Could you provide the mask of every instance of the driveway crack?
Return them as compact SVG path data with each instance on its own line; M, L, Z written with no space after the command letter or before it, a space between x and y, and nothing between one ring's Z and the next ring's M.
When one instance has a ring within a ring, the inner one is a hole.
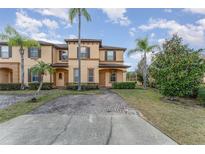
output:
M68 121L65 125L64 129L58 134L56 136L53 140L49 143L50 145L55 143L55 142L62 133L66 132L70 123L73 116L72 114Z
M111 115L110 122L110 128L108 136L106 143L106 145L109 145L111 137L112 137L112 131L113 125L112 121L112 117Z

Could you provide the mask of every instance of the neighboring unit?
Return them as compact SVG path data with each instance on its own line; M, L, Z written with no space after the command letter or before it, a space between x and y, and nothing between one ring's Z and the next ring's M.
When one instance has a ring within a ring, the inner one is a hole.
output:
M37 64L37 61L43 61L52 65L55 69L55 73L52 75L46 75L43 82L49 82L54 83L54 86L59 87L64 87L68 83L77 83L78 79L78 62L77 58L78 40L76 39L65 39L66 44L56 44L40 41L39 42L41 46L40 48L33 48L25 49L25 55L24 53L25 63L25 83L27 84L30 82L38 82L39 78L38 74L31 74L30 68ZM103 87L111 87L113 82L122 82L126 81L126 70L129 66L123 65L123 55L126 48L107 46L102 45L102 41L97 39L81 39L81 50L80 54L81 60L81 83L96 83ZM19 47L9 47L6 42L0 42L0 83L20 83L20 60Z

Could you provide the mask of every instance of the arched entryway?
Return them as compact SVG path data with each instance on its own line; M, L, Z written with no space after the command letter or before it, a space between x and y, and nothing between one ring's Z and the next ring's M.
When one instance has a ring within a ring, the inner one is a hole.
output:
M13 81L13 73L12 69L6 68L0 68L0 83L12 83Z
M62 87L66 86L66 84L68 81L68 70L64 69L56 69L54 75L54 83L56 87Z
M102 87L111 87L113 82L124 82L126 80L124 76L125 76L125 74L126 70L115 68L117 69L113 68L115 69L110 69L104 68L106 69L100 69L99 72L99 86Z

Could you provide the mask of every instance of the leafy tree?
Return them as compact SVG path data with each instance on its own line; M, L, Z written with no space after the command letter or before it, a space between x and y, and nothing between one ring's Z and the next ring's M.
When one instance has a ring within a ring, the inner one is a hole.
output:
M7 41L9 46L19 46L19 51L21 59L21 64L20 62L21 68L21 89L24 89L24 52L25 48L36 47L40 47L39 43L36 41L32 39L30 39L19 34L13 27L9 26L7 26L4 31L4 32L0 34L0 39Z
M72 24L75 17L78 16L78 52L77 50L78 54L78 90L81 90L81 62L80 58L81 44L81 16L86 17L84 18L88 21L91 21L91 18L88 12L85 8L73 8L69 10L69 18L71 22L71 24Z
M33 99L34 100L36 100L36 97L39 93L41 89L42 88L44 75L51 74L55 71L54 70L51 65L46 63L42 61L38 61L38 63L31 68L31 72L35 74L39 74L40 78L39 83L40 81L39 87L35 93L35 95Z
M137 76L136 78L136 72L134 71L132 72L127 72L126 77L128 82L129 81L136 81Z
M157 86L162 94L169 97L172 101L175 96L188 96L193 95L193 94L199 87L201 81L204 75L205 69L205 65L204 60L203 60L199 57L199 53L201 50L196 51L193 49L188 48L188 46L183 44L182 42L182 38L176 35L173 35L171 39L166 41L163 45L163 52L157 54L150 67L150 71L153 78L155 79Z
M156 48L157 49L159 49L159 46L157 45L149 45L148 38L146 37L142 39L137 39L136 42L136 48L132 49L128 51L128 56L129 56L135 53L139 52L143 52L144 54L144 59L143 74L143 81L144 89L146 89L147 85L147 81L146 83L147 79L147 55L145 55L149 52L154 52L152 51Z

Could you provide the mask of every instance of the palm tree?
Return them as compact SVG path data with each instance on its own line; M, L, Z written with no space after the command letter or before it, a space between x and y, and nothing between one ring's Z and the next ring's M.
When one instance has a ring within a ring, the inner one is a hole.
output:
M81 90L81 63L80 59L81 43L81 16L86 17L84 18L88 21L91 21L91 18L88 12L85 8L73 8L69 10L69 18L72 25L73 23L73 21L76 16L78 16L78 52L77 50L78 54L78 90Z
M142 39L137 39L136 42L136 48L132 49L128 51L128 56L129 56L135 53L140 52L144 52L144 58L143 56L144 61L143 74L143 84L145 90L147 86L147 84L146 86L147 76L147 55L145 55L149 52L153 52L154 49L157 48L159 49L159 46L157 45L149 45L148 38L146 37Z
M23 91L24 87L24 48L36 47L40 47L39 43L36 41L32 39L30 39L21 35L12 27L8 25L5 29L0 35L0 39L3 40L7 41L9 46L19 46L19 51L21 59L21 88Z
M40 83L38 88L36 92L35 93L34 98L32 98L32 100L36 100L36 97L39 93L42 87L43 83L43 79L44 75L51 74L55 71L54 70L51 65L46 63L42 61L38 61L38 63L31 68L31 72L35 74L38 74L40 78L39 80L39 84Z

